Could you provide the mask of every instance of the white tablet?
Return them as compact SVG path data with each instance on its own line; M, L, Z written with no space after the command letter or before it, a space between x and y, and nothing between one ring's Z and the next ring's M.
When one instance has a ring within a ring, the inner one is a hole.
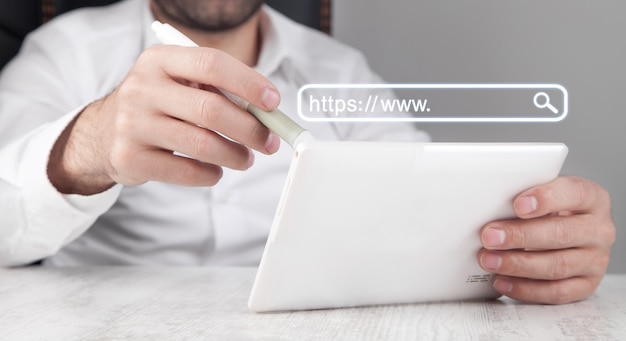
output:
M249 308L255 312L330 308L433 301L495 298L500 295L492 289L491 275L480 268L477 262L477 254L480 248L479 229L490 221L514 217L511 200L519 193L532 186L548 182L557 177L567 154L567 146L558 143L548 144L525 143L515 144L327 142L300 144L295 153L249 300Z
M514 217L511 206L513 197L526 188L552 180L557 176L567 153L567 148L562 144L433 144L357 142L318 142L306 131L278 109L267 112L222 89L217 89L236 104L247 111L296 149L250 298L249 307L254 311L312 309L382 304L498 297L491 285L491 276L477 265L476 254L480 248L479 229L489 221ZM169 25L154 21L152 28L163 43L187 46L197 46L193 41Z

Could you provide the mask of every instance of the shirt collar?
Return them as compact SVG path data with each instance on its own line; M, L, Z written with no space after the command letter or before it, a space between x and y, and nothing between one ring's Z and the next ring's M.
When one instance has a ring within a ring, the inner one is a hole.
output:
M267 76L278 70L287 53L285 48L284 41L280 36L280 25L285 19L282 15L267 5L263 5L261 12L260 25L261 45L261 49L255 69L260 73ZM143 24L143 48L146 49L155 45L159 45L160 43L150 28L152 23L155 19L151 11L147 0L143 0L144 4L143 16L142 20Z
M267 76L276 71L277 71L284 59L286 58L287 52L284 39L281 39L280 32L284 31L279 27L284 19L278 12L266 5L263 5L260 22L260 30L262 45L257 64L255 68L259 73Z
M152 30L151 26L155 19L150 9L149 4L149 0L141 0L144 4L143 3L142 23L143 31L142 29L143 39L143 50L144 50L152 46L161 44Z

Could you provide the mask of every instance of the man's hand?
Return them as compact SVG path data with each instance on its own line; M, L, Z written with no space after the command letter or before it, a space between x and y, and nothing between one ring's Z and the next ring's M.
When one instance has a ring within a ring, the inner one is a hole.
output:
M515 220L491 222L481 229L481 241L484 248L478 254L479 263L484 270L498 274L493 284L498 292L515 299L531 302L554 304L562 304L584 299L592 294L599 284L608 266L611 247L615 239L615 229L610 212L610 199L606 190L589 180L572 177L560 177L550 183L526 190L515 198L513 205L514 210L519 219Z
M63 193L92 194L105 190L114 184L137 185L153 180L192 186L206 186L215 184L222 175L222 166L243 171L252 165L254 157L249 147L266 154L277 152L280 140L252 116L215 91L215 87L228 90L262 109L271 110L278 106L280 99L277 89L264 77L226 53L211 48L189 48L173 46L156 46L145 51L119 86L109 95L89 105L64 132L54 146L48 166L50 181ZM192 157L187 158L173 153L178 152Z

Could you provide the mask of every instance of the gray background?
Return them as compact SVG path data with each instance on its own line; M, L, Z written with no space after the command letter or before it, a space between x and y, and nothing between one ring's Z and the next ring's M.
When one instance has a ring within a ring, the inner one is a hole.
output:
M567 88L570 97L568 117L561 123L469 124L422 124L435 141L553 141L566 143L571 149L562 174L587 177L609 189L613 200L612 209L618 235L608 272L626 273L626 237L622 232L625 218L626 185L622 175L626 173L623 147L626 143L624 103L626 96L626 1L546 0L476 0L472 1L424 0L338 0L333 2L333 35L364 52L373 68L388 82L409 83L558 83Z

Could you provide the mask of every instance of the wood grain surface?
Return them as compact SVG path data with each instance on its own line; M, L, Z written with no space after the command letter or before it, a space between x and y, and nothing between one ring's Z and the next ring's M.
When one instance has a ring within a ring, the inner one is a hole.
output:
M80 268L32 268L0 270L0 340L180 340L433 340L626 340L626 275L607 275L595 295L584 301L560 306L526 304L505 298L493 301L432 303L259 314L248 311L247 301L256 270L252 268L99 267Z

